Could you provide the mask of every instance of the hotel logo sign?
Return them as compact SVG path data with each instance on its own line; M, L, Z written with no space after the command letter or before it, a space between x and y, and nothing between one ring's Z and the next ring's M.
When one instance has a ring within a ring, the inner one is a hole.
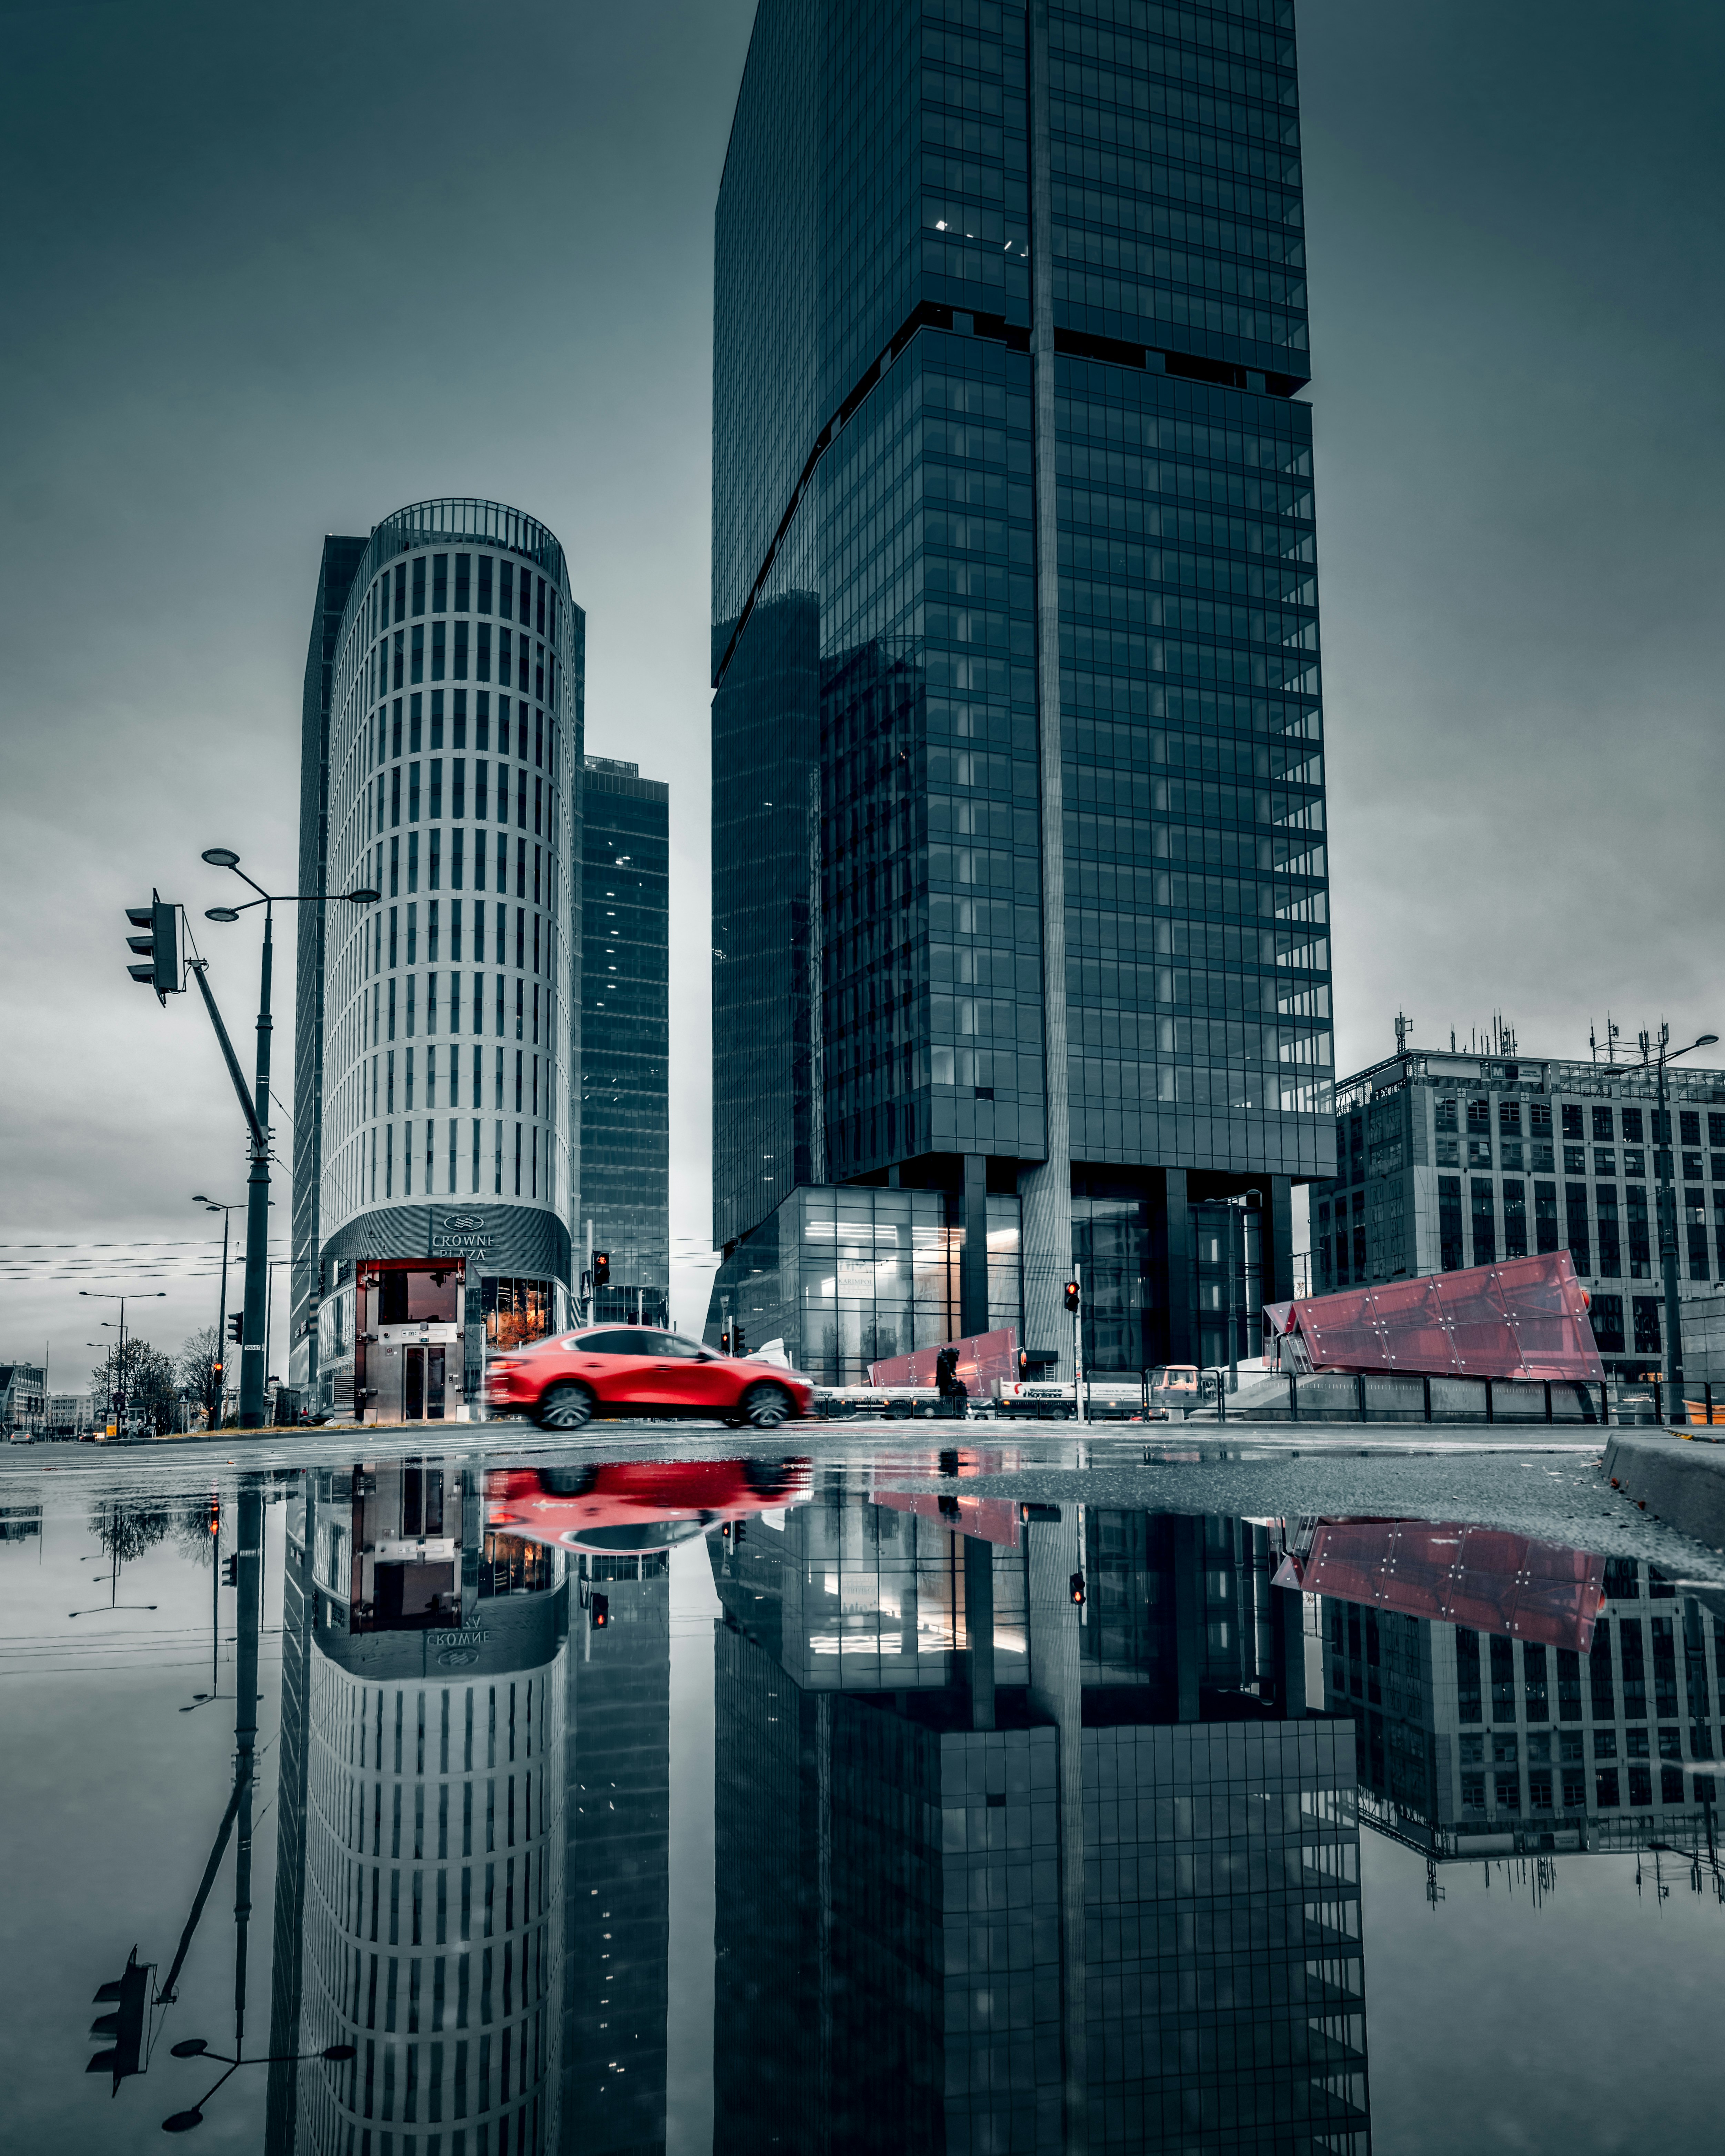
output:
M443 1217L440 1224L434 1220L431 1244L432 1253L480 1256L495 1249L498 1238L486 1232L484 1216L475 1213L454 1213Z

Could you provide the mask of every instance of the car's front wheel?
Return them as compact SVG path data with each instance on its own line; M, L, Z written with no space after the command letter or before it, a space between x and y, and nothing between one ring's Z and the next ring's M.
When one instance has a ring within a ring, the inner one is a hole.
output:
M768 1381L751 1385L739 1401L740 1411L747 1425L757 1430L776 1429L791 1417L794 1404L783 1388Z
M592 1419L598 1401L589 1387L578 1382L565 1382L547 1386L534 1409L534 1418L541 1428L557 1432L567 1432L584 1427Z

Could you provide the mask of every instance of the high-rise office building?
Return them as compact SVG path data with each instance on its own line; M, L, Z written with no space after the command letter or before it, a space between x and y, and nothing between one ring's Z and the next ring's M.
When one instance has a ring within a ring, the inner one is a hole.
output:
M439 499L398 511L361 539L326 541L307 665L302 758L300 876L305 891L378 890L376 906L300 908L296 1057L292 1379L311 1404L330 1407L352 1373L354 1267L360 1259L461 1257L467 1265L465 1391L475 1397L485 1332L514 1340L551 1331L567 1319L581 1154L570 1084L580 1029L575 899L579 860L585 614L572 600L562 550L552 533L521 512L486 501Z
M1293 8L1285 0L1159 8L1132 0L890 0L860 11L822 0L761 0L735 118L716 216L713 623L715 1235L729 1251L717 1292L734 1294L783 1245L776 1212L798 1186L873 1183L942 1192L956 1308L916 1296L901 1245L801 1251L803 1286L773 1328L821 1374L988 1322L993 1198L1019 1219L1025 1342L1065 1353L1060 1284L1080 1260L1103 1367L1220 1356L1226 1299L1200 1280L1201 1207L1256 1192L1245 1248L1266 1297L1291 1289L1291 1185L1332 1168L1326 880L1307 338Z
M609 1284L595 1292L592 1319L669 1324L669 786L642 777L635 763L589 755L583 771L581 1086L582 1221L594 1246L609 1255Z

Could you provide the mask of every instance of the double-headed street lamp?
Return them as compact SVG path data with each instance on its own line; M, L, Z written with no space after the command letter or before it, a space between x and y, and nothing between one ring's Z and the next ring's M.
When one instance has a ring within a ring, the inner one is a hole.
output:
M119 1323L120 1342L115 1385L110 1389L110 1405L115 1411L116 1435L124 1439L125 1397L125 1311L127 1300L165 1299L166 1291L148 1291L140 1296L80 1290L80 1296L86 1299L106 1299L117 1301L121 1305Z
M1644 1062L1652 1061L1656 1073L1658 1114L1655 1129L1656 1168L1659 1179L1661 1214L1661 1254L1665 1313L1664 1366L1668 1415L1675 1415L1681 1403L1684 1380L1679 1301L1676 1193L1673 1180L1675 1149L1668 1110L1666 1072L1667 1063L1677 1056L1717 1045L1718 1035L1706 1032L1681 1049L1669 1048L1669 1026L1661 1022L1656 1050L1646 1031L1640 1035Z
M239 855L229 848L205 849L202 857L208 864L232 870L259 896L237 906L206 909L206 918L223 924L237 921L243 912L262 904L265 910L259 1009L254 1087L249 1096L218 1019L216 1023L235 1086L247 1114L251 1137L251 1164L248 1186L244 1301L242 1330L239 1423L242 1428L259 1428L264 1421L266 1312L269 1286L267 1243L270 1197L269 1113L273 952L273 910L275 904L320 904L336 898L360 906L377 902L379 891L365 887L342 893L270 894L240 868ZM217 1016L200 968L198 978L213 1019Z

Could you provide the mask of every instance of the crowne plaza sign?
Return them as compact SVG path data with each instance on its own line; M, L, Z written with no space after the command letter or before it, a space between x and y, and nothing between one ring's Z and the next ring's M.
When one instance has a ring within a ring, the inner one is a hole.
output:
M434 1214L429 1246L433 1254L481 1256L496 1248L498 1238L486 1231L483 1215L475 1213L453 1213L439 1218Z

